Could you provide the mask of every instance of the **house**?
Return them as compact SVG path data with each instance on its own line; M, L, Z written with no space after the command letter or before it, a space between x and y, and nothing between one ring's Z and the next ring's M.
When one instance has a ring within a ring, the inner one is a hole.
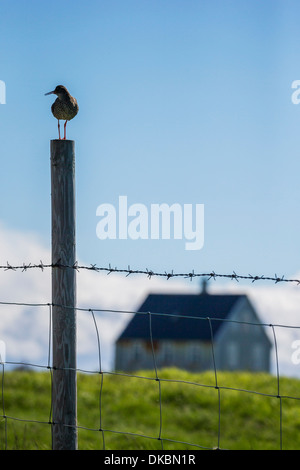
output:
M217 370L227 370L270 371L270 356L272 344L253 306L246 295L223 294L211 295L204 288L201 294L150 294L143 303L117 340L115 364L116 370L129 371L141 369L154 369L153 352L157 368L174 366L191 371L197 371L213 369L215 364ZM151 312L151 325L150 315L146 312Z

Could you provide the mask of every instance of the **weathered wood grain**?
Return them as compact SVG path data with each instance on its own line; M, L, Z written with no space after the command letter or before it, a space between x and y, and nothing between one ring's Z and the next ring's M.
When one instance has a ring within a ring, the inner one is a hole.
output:
M53 450L77 450L77 401L76 354L76 269L52 267L52 301L53 305L52 322L53 348L52 418L52 444ZM52 223L52 264L60 263L64 265L73 266L76 260L75 217L75 142L68 140L51 140L51 201Z

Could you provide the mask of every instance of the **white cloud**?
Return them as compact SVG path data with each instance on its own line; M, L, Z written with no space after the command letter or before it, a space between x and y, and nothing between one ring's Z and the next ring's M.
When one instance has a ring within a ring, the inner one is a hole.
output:
M138 306L150 291L167 291L188 290L194 289L181 282L166 283L154 278L150 280L145 277L126 277L122 275L109 275L81 269L77 275L77 306L81 308L109 310L122 310L131 311ZM49 340L49 307L12 306L0 304L0 339L6 342L6 361L29 362L47 365ZM0 270L0 302L31 303L51 303L51 271L47 268L43 270L34 268L26 271ZM50 252L34 233L20 233L0 225L0 265L9 265L39 264L41 259L44 264L50 264L51 260ZM95 312L101 341L102 365L104 369L111 368L113 356L114 342L132 315L126 313ZM96 331L91 312L77 311L78 325L78 367L93 370L98 367L98 351Z
M105 371L113 366L114 342L130 318L132 314L108 312L104 310L119 310L134 311L150 292L198 292L199 283L172 279L168 281L154 277L150 280L145 276L134 275L127 277L123 275L98 273L91 271L81 270L77 275L77 295L78 307L90 309L103 309L103 312L94 312L100 337L102 366ZM268 281L252 284L241 285L233 281L225 285L218 281L209 283L210 292L242 292L248 294L264 323L283 326L274 326L278 348L280 375L300 376L300 366L292 362L293 349L292 344L294 340L300 339L300 286L293 284L274 284ZM6 343L6 361L29 362L47 365L49 340L49 307L12 306L0 305L0 339ZM33 269L25 272L0 270L0 302L43 303L51 303L51 269ZM34 233L20 233L0 225L0 265L13 264L34 263L38 264L41 260L45 263L50 263L50 251ZM78 330L78 367L94 371L98 366L98 347L96 330L91 312L77 311ZM275 357L273 348L273 373L275 370ZM272 338L272 328L268 331ZM299 328L286 328L292 325Z
M237 293L239 292L247 294L249 298L259 315L262 322L268 325L273 325L274 328L270 327L266 327L266 331L274 345L272 352L272 372L276 374L276 361L274 337L274 330L277 345L279 368L279 375L300 376L300 366L292 362L292 355L295 350L292 348L293 341L300 339L300 287L295 283L280 283L276 284L269 281L258 281L262 283L254 286L252 283L241 286L234 281L226 286L226 292ZM290 277L294 279L300 279L300 274Z

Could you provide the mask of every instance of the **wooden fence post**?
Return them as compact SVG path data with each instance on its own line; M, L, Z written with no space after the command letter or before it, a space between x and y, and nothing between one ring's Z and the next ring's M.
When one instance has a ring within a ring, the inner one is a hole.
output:
M74 266L76 261L75 238L75 142L70 140L51 140L51 201L52 223L52 323L53 365L52 398L52 450L77 450L77 389L76 354L76 269L62 266Z

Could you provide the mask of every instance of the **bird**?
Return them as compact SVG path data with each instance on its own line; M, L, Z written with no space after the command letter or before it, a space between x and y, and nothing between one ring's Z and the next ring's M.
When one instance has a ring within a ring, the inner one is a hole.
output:
M48 95L53 94L57 95L57 98L54 102L51 107L52 114L58 121L58 126L59 140L66 140L66 128L67 122L75 117L79 111L79 107L76 99L72 96L70 94L65 86L61 85L57 85L55 89L45 94L45 96ZM60 120L65 120L64 127L64 137L65 138L61 139L60 130Z

